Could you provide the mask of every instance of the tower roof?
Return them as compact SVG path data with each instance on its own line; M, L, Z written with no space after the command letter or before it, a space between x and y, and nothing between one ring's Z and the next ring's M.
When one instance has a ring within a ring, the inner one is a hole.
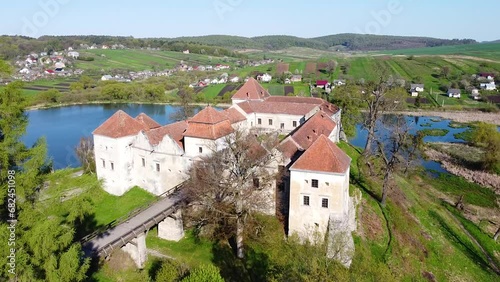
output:
M118 138L135 135L142 130L148 129L145 124L133 118L123 111L119 110L109 118L102 124L96 129L93 132L94 135L100 135L109 137L114 138Z
M224 114L223 113L216 110L212 107L208 106L202 110L190 119L189 118L188 122L193 123L214 124L216 124L223 121L228 119L228 117Z
M157 128L162 126L150 117L144 113L140 113L135 119L143 124L146 128L151 129Z
M334 143L325 136L321 135L299 158L290 168L292 170L302 170L322 172L333 173L345 173L350 166L351 158Z
M259 82L252 77L248 79L248 80L232 97L232 99L247 100L263 100L271 96L266 89L265 89L258 83Z

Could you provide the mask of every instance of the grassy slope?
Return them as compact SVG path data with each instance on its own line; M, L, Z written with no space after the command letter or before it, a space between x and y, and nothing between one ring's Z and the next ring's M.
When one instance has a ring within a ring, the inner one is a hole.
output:
M182 61L191 65L212 64L224 63L222 59L224 58L198 54L186 54L170 51L156 51L131 49L121 50L106 50L86 50L81 52L81 56L91 56L96 59L93 61L76 61L76 67L86 70L99 70L103 69L108 71L114 69L122 69L136 71L150 70L154 67L160 70L174 67Z
M500 60L500 43L485 43L481 44L462 45L450 46L445 46L426 48L409 49L399 50L392 50L380 52L377 53L399 55L452 55L471 56L489 59L494 60Z
M368 193L380 194L380 188L376 183L361 179L361 185L363 193L363 201L357 216L361 227L356 236L356 246L357 254L352 264L355 269L362 259L359 254L366 256L366 249L374 260L383 262L383 265L391 270L397 281L411 281L422 278L423 271L432 272L437 281L447 281L460 279L462 281L494 281L497 277L487 265L485 255L472 241L465 233L463 228L440 198L446 195L454 197L461 194L466 182L457 177L451 177L437 181L426 176L416 175L410 177L395 177L399 188L390 192L388 204L383 210ZM500 251L500 247L482 230L465 218L459 218L463 223L490 254ZM477 198L470 200L465 204L472 208L472 204L499 210L489 190L471 184L468 190L475 189ZM354 159L351 168L351 183L359 179L358 169L356 164L359 153L344 144L339 145ZM391 240L389 245L386 226L390 227Z

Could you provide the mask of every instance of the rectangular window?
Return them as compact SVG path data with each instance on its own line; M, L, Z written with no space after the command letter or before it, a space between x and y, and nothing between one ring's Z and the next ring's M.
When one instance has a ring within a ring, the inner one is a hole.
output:
M322 202L321 204L322 208L328 208L329 206L329 202L327 198L322 198Z
M260 187L260 182L259 178L255 177L253 179L253 185L255 189L259 189Z
M284 129L285 124L283 123L280 124L280 129Z
M308 196L303 196L303 205L308 206L310 205L310 197Z
M293 123L292 121L293 127L297 127L297 121L293 121Z
M112 162L110 162L111 170L114 170L114 163Z
M156 171L159 172L160 172L160 164L158 163L156 163Z
M311 187L313 188L317 188L319 187L319 183L317 179L312 179L311 183Z
M257 121L258 125L260 125L262 124L262 122L261 118L258 118L258 123Z
M200 154L203 153L203 148L201 147L199 147L199 152Z
M105 168L105 160L102 160L102 167Z
M146 165L145 158L142 158L142 167L146 167L144 166Z
M273 124L273 120L271 119L269 119L269 125L272 126Z

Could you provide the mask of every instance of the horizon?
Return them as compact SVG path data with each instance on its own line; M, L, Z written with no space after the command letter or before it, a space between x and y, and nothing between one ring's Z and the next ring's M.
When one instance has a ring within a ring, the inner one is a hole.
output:
M462 0L454 1L448 0L437 3L429 1L391 0L375 3L364 1L339 5L339 1L324 3L313 1L293 3L282 0L276 0L271 3L261 0L250 1L238 0L222 0L171 2L156 0L143 1L139 6L136 1L123 1L119 3L111 3L93 0L82 2L71 0L31 0L20 2L9 2L4 4L0 30L0 34L12 36L19 35L37 38L44 35L50 36L93 35L134 37L135 38L168 38L219 35L239 36L248 38L272 35L284 35L308 38L347 33L400 36L427 37L445 39L473 39L479 42L499 40L500 36L486 27L494 25L494 17L485 17L481 9L471 9L472 1ZM500 8L500 1L487 0L480 5L494 11ZM467 20L453 20L467 16ZM454 14L455 18L450 18L450 14Z
M37 37L27 37L34 39L38 40L42 37L76 37L93 36L114 37L120 37L125 38L130 37L136 39L168 39L189 38L198 37L221 36L227 36L245 38L251 39L253 38L273 36L278 36L293 37L305 39L313 39L323 37L340 35L347 34L366 36L378 36L401 37L409 37L428 38L448 40L452 40L456 39L460 40L469 39L475 40L479 43L486 43L500 40L500 39L496 39L485 41L480 41L473 38L444 38L434 37L422 35L405 35L383 34L373 34L351 33L336 33L334 34L326 34L313 37L303 37L295 35L289 34L267 34L251 36L246 36L230 34L213 34L191 35L185 35L174 37L142 37L130 36L107 34L66 34L62 35L46 34L41 35ZM26 37L25 35L0 34L0 36L21 36Z

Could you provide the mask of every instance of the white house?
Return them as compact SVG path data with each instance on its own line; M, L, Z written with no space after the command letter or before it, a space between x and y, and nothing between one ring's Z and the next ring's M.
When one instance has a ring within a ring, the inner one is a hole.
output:
M235 77L230 78L230 82L233 83L238 83L240 79L238 76L233 76Z
M411 84L410 89L411 92L423 92L424 90L424 84Z
M101 78L102 81L108 81L113 79L114 78L110 75L103 75Z
M490 81L492 82L485 83L481 83L480 85L481 89L487 90L489 91L496 90L496 85L494 81Z
M183 54L188 54L191 52L189 50L185 50L184 49Z
M448 97L453 98L460 98L461 94L461 90L459 89L449 89L447 93L448 95Z
M258 76L257 75L257 80L258 80L262 82L270 82L272 80L272 76L270 74L266 73Z
M334 86L342 86L346 84L346 81L344 80L334 80L333 82Z
M79 52L73 51L71 51L67 53L68 57L70 57L74 59L78 59L79 55L80 56Z

